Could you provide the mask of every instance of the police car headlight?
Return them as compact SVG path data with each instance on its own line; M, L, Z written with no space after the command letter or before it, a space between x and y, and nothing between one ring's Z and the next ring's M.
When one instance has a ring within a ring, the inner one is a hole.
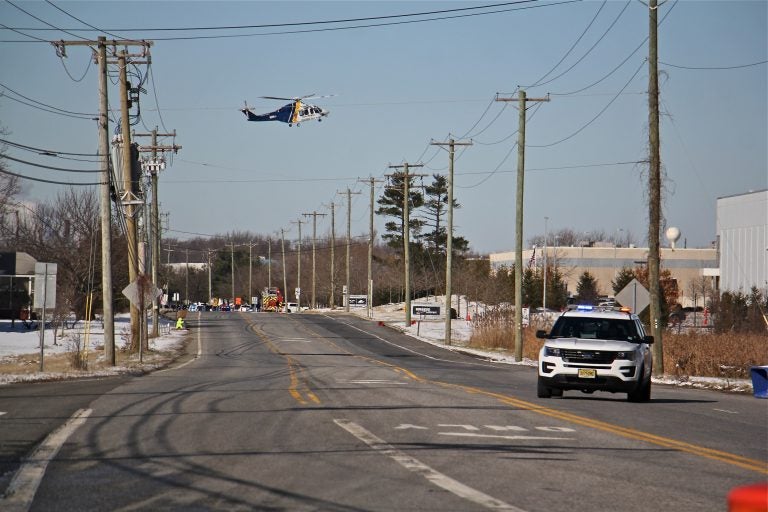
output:
M544 349L544 355L550 357L560 357L561 355L561 349L559 348L545 346Z
M633 350L631 351L627 351L617 352L616 355L616 359L619 360L635 360L638 352L637 350Z

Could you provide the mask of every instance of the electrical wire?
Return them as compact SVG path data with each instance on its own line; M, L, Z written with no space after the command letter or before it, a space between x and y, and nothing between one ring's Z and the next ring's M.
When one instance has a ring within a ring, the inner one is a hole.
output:
M20 93L8 87L4 84L0 82L0 87L8 91L13 94L33 103L33 104L26 103L12 97L6 96L10 99L43 111L76 118L92 120L96 114L69 111L35 100ZM39 105L46 108L41 108L35 105Z
M688 66L676 65L660 61L658 63L666 66L680 69L693 70L727 70L740 69L762 65L768 63L768 60L759 61L747 64L728 66L697 67L692 66Z
M49 166L38 164L24 160L15 158L8 155L3 155L2 159L7 159L27 165L44 169L54 170L66 172L79 173L96 173L103 172L100 170L88 170L72 169Z
M535 87L542 84L542 81L554 71L570 54L589 30L607 3L607 0L604 0L591 20L582 32L581 34L566 52L563 56L550 70L528 87Z
M63 32L67 34L82 40L87 40L87 38L81 36L69 31L62 29L51 24L29 12L15 4L9 0L4 0L9 4L24 13L36 20L58 31Z
M6 29L23 36L32 39L32 41L25 40L23 41L0 41L1 42L35 42L50 43L47 40L34 36L25 33L20 30L9 27L3 24L0 24L0 28ZM36 29L31 29L34 30Z
M424 19L389 22L364 24L339 27L312 29L265 32L245 34L227 34L221 35L199 36L167 37L153 37L152 40L157 41L179 41L202 40L236 38L255 37L281 35L287 35L328 32L346 30L382 27L448 20L509 12L556 6L580 2L584 0L563 0L556 2L552 2L547 4L518 7L477 13L445 16ZM516 3L535 2L540 0L524 0ZM31 42L29 41L0 41L1 42ZM122 31L129 31L131 30L119 29Z
M607 74L598 80L580 89L565 93L549 93L553 96L566 96L580 93L597 85L612 75L634 56L646 43L650 39L647 35L640 44L623 60ZM659 22L659 26L664 23L664 22L679 2L679 0L675 0L672 5Z
M134 28L111 29L109 30L124 32L167 32L198 31L235 30L249 29L306 26L347 23L424 16L474 10L480 10L524 3L537 2L541 0L517 0L517 1L497 3L480 6L442 10L369 17L351 18L331 20L324 20L304 22L292 22L269 24L214 26L186 27ZM83 31L86 29L73 29L72 30ZM103 31L94 27L90 27L99 31Z
M101 157L97 152L96 154L90 153L82 153L66 152L46 149L29 146L14 142L6 139L0 138L0 142L4 143L10 146L25 150L34 152L46 156L54 156L65 155L78 156Z
M638 67L636 71L622 88L608 103L600 112L589 121L570 135L559 140L548 144L540 145L526 144L526 147L543 148L551 147L566 141L574 137L589 126L601 116L618 98L624 90L628 87L638 74L643 67L647 59L644 59Z
M70 13L56 5L49 0L45 0L48 4L61 12L67 16L98 32L106 34L111 36L117 39L123 39L123 37L117 35L100 29L76 17Z
M632 0L629 0L625 5L618 15L596 42L575 62L572 65L562 72L554 77L544 82L540 82L534 85L546 85L558 79L568 73L586 58L598 45L602 41L615 25L629 6Z
M105 182L92 182L88 183L76 182L65 182L52 180L48 180L40 178L36 178L24 175L1 169L0 170L0 174L4 174L18 177L22 179L39 182L53 184L75 186L90 186L103 185Z

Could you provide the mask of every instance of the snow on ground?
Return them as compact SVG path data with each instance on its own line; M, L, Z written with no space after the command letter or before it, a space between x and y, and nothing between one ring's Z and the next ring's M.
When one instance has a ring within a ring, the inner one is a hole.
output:
M484 307L473 303L460 305L459 314L462 318L451 321L452 345L447 347L444 342L445 321L413 316L413 325L405 326L404 303L378 306L372 309L372 321L381 322L419 340L447 350L457 351L494 362L536 367L537 362L527 359L516 363L513 353L474 349L467 346L472 333L472 322L466 320L467 309L472 317L484 311ZM12 329L10 321L1 320L0 325L0 362L9 357L28 354L36 358L40 352L40 336L39 327L35 330L28 329L19 320ZM753 388L750 380L740 380L699 377L691 377L681 380L669 377L653 378L654 383L752 393ZM81 322L73 328L64 330L63 336L54 340L52 329L45 329L44 350L45 355L60 354L72 350L74 341L85 339L85 325ZM150 340L150 349L157 352L171 351L182 347L188 330L175 330L169 320L161 318L160 337ZM0 374L0 385L13 382L62 378L73 378L73 374L36 373L23 375ZM125 344L129 327L129 315L120 315L115 318L115 341L118 349ZM77 372L76 376L93 376L110 375L134 371L138 366L137 361L132 361L131 367L123 366L92 372ZM97 322L91 324L88 346L90 350L103 346L103 327ZM366 309L351 308L349 312L364 318L368 315ZM444 302L442 297L419 299L413 302ZM157 367L157 363L148 362L141 367L146 370Z
M45 358L73 351L78 344L87 347L91 354L99 354L99 358L103 359L104 332L101 322L93 322L89 325L82 321L68 329L59 329L56 339L52 328L45 329L43 336L44 368ZM41 333L38 322L33 322L29 329L22 321L16 321L13 326L11 320L0 320L0 363L10 361L22 355L27 355L39 363ZM162 365L162 361L148 355L143 364L139 364L138 358L133 358L126 364L100 370L62 373L42 372L19 374L0 374L0 385L14 382L54 380L68 378L105 376L156 368ZM162 317L159 326L160 337L149 340L149 347L154 353L173 351L183 346L187 330L174 330L172 323ZM127 342L130 325L130 319L128 314L116 316L114 324L116 349L119 350Z

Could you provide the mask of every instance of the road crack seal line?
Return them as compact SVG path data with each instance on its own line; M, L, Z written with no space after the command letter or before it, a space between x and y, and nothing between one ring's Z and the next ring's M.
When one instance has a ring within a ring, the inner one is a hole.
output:
M281 351L270 339L255 323L248 324L248 329L260 339L267 347L271 352L284 358L288 367L290 382L288 390L290 395L301 405L308 405L309 401L319 405L322 402L312 390L306 377L306 370L300 363L290 356Z

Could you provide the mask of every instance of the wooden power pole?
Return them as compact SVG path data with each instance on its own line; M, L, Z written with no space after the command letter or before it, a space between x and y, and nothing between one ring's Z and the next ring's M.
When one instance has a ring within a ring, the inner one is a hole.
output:
M402 232L404 251L404 275L405 297L405 321L406 327L410 327L411 323L411 300L410 277L410 216L409 212L410 198L410 178L419 175L409 175L409 169L413 167L423 167L423 164L409 164L407 162L401 165L390 165L389 168L398 169L403 169L403 221Z
M451 345L451 324L452 272L453 219L454 187L454 168L455 146L470 146L473 142L456 142L452 137L448 142L444 143L438 142L431 142L432 145L449 147L449 166L448 189L448 219L446 247L446 272L445 295L445 329L444 340L447 345Z
M661 188L661 170L659 120L658 56L657 27L658 29L657 8L657 0L650 0L649 7L649 142L650 155L649 184L649 249L647 262L650 299L650 325L654 340L653 348L654 356L654 366L653 373L657 376L663 375L663 351L661 317L660 262Z
M523 267L522 263L523 237L524 176L525 162L525 135L527 102L532 101L538 102L549 101L549 97L545 98L527 98L525 91L520 89L517 98L500 98L497 93L496 101L519 101L518 155L517 181L516 192L516 231L515 280L515 358L517 362L522 361L523 345L522 304L523 300L522 295Z

